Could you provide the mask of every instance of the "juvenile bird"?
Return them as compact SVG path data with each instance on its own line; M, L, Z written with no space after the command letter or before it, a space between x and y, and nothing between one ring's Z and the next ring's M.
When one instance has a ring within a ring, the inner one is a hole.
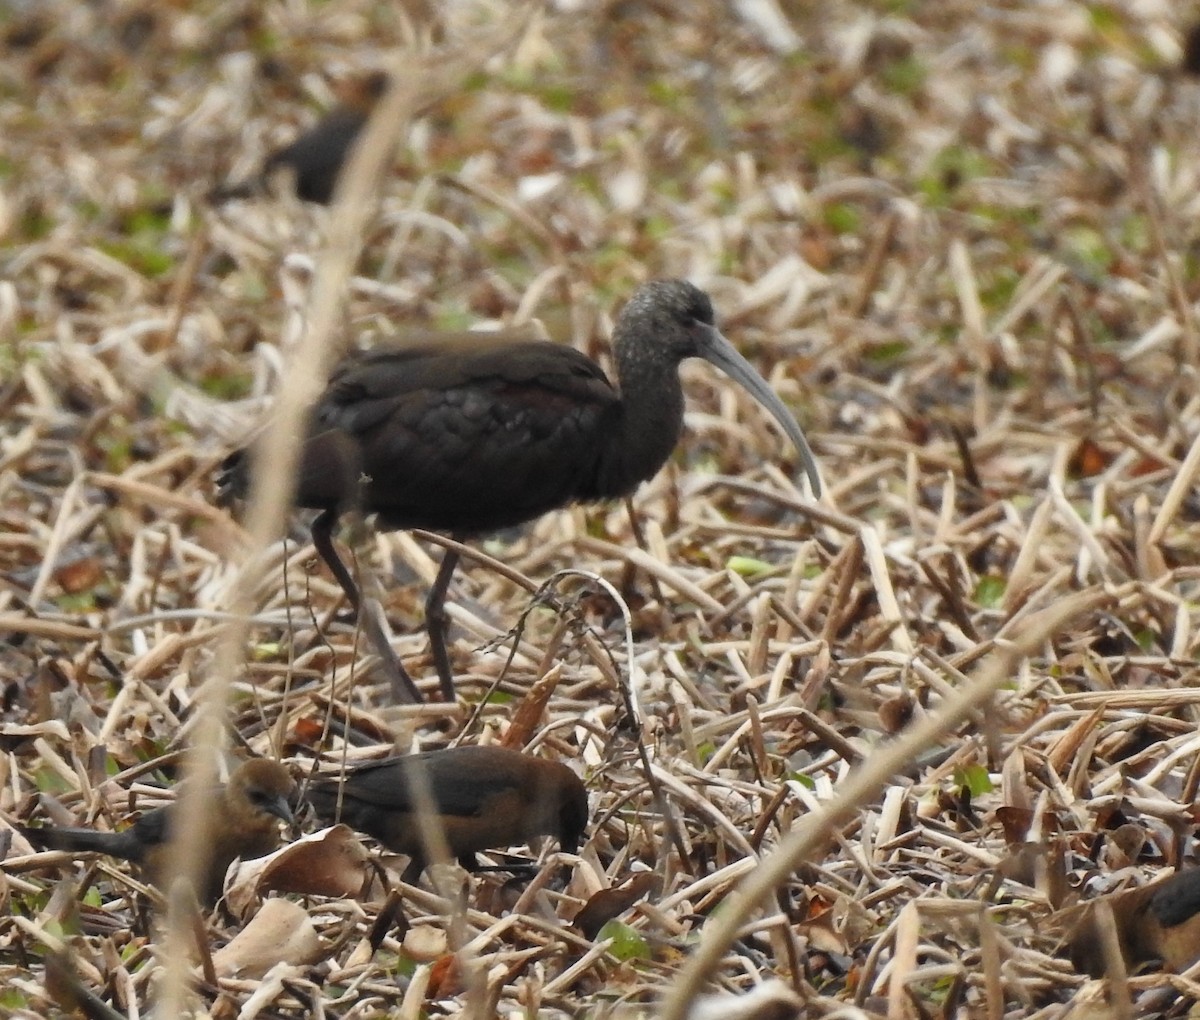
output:
M1179 973L1200 959L1200 868L1190 868L1150 884L1106 897L1112 910L1118 943L1127 969L1131 972L1144 963L1157 960ZM1107 969L1092 902L1086 904L1081 922L1076 925L1069 943L1070 958L1077 969L1095 977L1103 977Z
M416 816L409 771L418 765L425 770L435 808L451 854L468 870L477 868L476 851L504 848L543 834L556 837L563 851L576 852L588 819L588 800L583 783L567 765L499 747L464 746L406 756L393 757L352 767L341 776L319 776L308 786L307 797L320 817L331 822L339 820L371 836L391 850L412 858L403 879L413 884L427 864ZM338 819L339 788L342 810Z
M376 72L353 80L339 89L341 102L308 131L302 134L289 144L273 152L266 158L261 173L247 181L214 190L209 197L214 201L248 197L261 189L278 171L285 171L291 175L296 195L302 200L320 204L330 204L339 175L351 149L389 83L384 72Z
M235 768L227 784L213 789L217 801L212 814L212 849L197 894L209 906L220 897L226 872L235 858L249 859L264 856L279 845L279 821L294 823L289 801L296 787L287 769L278 762L255 758ZM176 809L172 804L142 814L131 826L119 832L107 832L89 828L57 827L22 827L20 831L30 843L41 849L102 853L138 864L151 884L160 885L168 876L168 849Z
M351 508L374 514L383 529L424 528L466 537L523 523L559 506L625 496L661 469L682 432L684 399L677 368L689 356L707 359L748 390L775 419L796 447L815 494L821 490L815 460L798 424L774 392L715 326L712 303L705 293L684 280L666 280L643 284L622 310L615 325L613 344L618 384L612 384L598 364L569 346L503 333L458 334L350 355L336 370L311 413L298 476L296 505L322 511L312 525L313 542L356 610L361 606L357 586L333 547L332 532L339 514ZM426 603L426 623L443 698L454 699L443 603L459 555L446 551ZM248 460L243 449L226 458L218 481L223 502L245 493ZM402 678L416 701L415 688L406 675Z

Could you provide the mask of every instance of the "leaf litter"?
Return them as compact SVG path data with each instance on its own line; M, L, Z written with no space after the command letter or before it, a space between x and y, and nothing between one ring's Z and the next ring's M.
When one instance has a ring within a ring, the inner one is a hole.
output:
M304 952L251 981L254 894L204 920L193 985L211 1015L653 1015L691 996L686 964L756 870L906 734L931 720L1006 650L1038 633L991 697L874 782L724 945L694 1015L829 1015L855 1005L869 1016L1185 1015L1196 983L1152 969L1101 985L1074 971L1062 943L1070 907L1195 865L1197 339L1195 245L1198 82L1175 70L1193 35L1170 3L766 3L547 5L524 34L407 124L337 325L337 344L370 346L400 330L541 321L549 333L603 358L614 313L643 278L686 274L711 291L723 325L814 436L829 493L815 506L795 487L780 437L715 372L687 365L688 427L672 462L632 498L644 542L621 505L571 508L478 543L450 594L459 706L394 706L311 551L300 515L267 555L228 717L233 744L309 765L454 740L513 742L577 764L590 789L593 826L568 880L546 857L533 880L451 874L429 891L287 894ZM54 814L106 827L157 803L189 737L243 545L242 528L213 502L213 466L260 423L298 341L329 214L283 198L208 209L199 196L250 168L330 105L340 79L377 67L390 50L434 55L467 28L498 31L515 6L368 5L48 3L5 11L0 74L0 336L0 606L5 856L0 964L6 1015L146 1010L157 978L154 894L115 865L32 853L11 826ZM424 538L344 529L414 675L431 674L420 609L438 551ZM598 585L563 581L553 602L530 595L563 568L581 568L614 584L630 616ZM1034 624L1073 595L1091 600L1043 637Z

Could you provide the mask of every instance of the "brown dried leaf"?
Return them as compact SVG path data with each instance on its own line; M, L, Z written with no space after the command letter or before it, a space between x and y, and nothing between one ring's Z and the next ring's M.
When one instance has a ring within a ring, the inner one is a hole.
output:
M631 907L646 895L656 885L657 877L653 872L640 872L618 887L602 890L593 895L575 917L573 923L585 938L593 941L605 924Z
M104 565L97 556L85 556L59 566L54 573L54 579L67 594L77 594L94 588L104 578Z
M531 686L525 697L512 714L511 723L500 742L501 746L519 750L526 746L544 716L547 705L557 686L562 675L562 664L556 664L548 670L544 676Z
M297 904L281 898L272 898L267 900L245 927L226 945L213 954L213 965L219 975L228 977L259 978L279 963L310 964L324 958L330 948L319 936L307 912Z
M340 897L364 895L375 873L369 864L369 853L349 827L339 824L305 836L267 856L239 863L226 892L227 901L234 912L240 914L259 897L271 891Z

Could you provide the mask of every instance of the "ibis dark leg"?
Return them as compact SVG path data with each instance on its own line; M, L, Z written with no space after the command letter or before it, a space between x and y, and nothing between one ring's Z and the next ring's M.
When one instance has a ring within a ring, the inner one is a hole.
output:
M337 520L337 513L331 510L326 510L319 514L312 524L311 531L314 546L321 558L330 569L356 613L361 612L361 599L359 591L349 571L335 550L332 539L332 532Z
M410 885L417 885L425 866L424 858L419 854L414 854L411 858L409 863L402 875L401 881Z
M426 600L426 625L430 640L432 652L439 679L442 698L449 703L455 700L452 672L446 642L447 619L444 604L450 580L460 558L457 552L445 550L436 578Z
M381 659L388 675L394 697L403 703L420 704L424 700L387 639L371 607L364 608L360 592L349 571L335 550L332 539L332 531L337 519L336 512L327 510L321 513L313 523L311 531L315 549L334 575L365 630L369 641Z

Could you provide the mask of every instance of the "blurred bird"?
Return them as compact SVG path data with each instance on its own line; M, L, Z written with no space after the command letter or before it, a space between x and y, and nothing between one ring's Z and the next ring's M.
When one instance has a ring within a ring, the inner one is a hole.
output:
M412 858L403 879L413 884L428 863L418 824L411 777L413 768L424 768L439 823L451 853L468 871L477 869L476 851L509 847L540 835L555 836L564 852L575 852L588 821L587 793L581 781L567 765L499 747L465 746L381 760L351 767L341 776L319 776L309 785L306 796L319 817L331 822L340 821L377 839L384 847Z
M255 759L242 763L231 775L228 783L213 790L217 801L212 812L211 851L197 894L209 906L220 897L226 872L235 858L250 859L266 855L279 845L279 822L294 823L289 801L296 787L286 767L272 760ZM21 828L22 835L35 847L72 853L97 852L137 863L151 883L160 886L169 876L169 848L176 810L172 804L142 814L131 826L119 832L107 832L89 828L57 827Z
M1200 960L1200 868L1191 868L1150 884L1104 897L1112 909L1117 939L1127 970L1133 973L1143 962L1160 961L1178 973ZM1096 921L1095 900L1084 905L1084 911L1069 940L1070 958L1076 969L1098 978L1104 976L1107 970L1101 937Z
M423 528L465 537L520 524L569 503L622 497L658 472L678 442L683 426L684 397L677 370L690 356L706 359L744 387L775 419L796 447L815 494L821 491L815 460L799 425L776 394L717 328L710 297L686 280L664 280L643 285L619 313L613 339L617 385L593 361L569 346L532 339L519 332L453 334L351 355L339 365L311 413L298 475L296 505L322 511L312 525L313 542L356 610L360 607L359 589L333 547L332 532L339 515L350 508L376 514L381 528ZM445 595L459 556L447 551L426 603L426 623L443 699L454 700L452 673L445 640ZM248 479L246 450L227 457L218 480L222 503L244 494ZM393 664L413 701L421 698L392 653ZM378 652L388 661L390 647Z
M321 204L329 204L342 168L354 143L388 84L388 76L381 71L351 81L340 89L340 104L323 117L316 125L289 144L271 153L265 161L262 171L247 181L215 189L210 194L210 200L215 202L249 197L263 190L276 175L285 174L290 178L296 194L301 200Z
M1182 57L1180 64L1181 70L1190 75L1196 76L1200 75L1200 21L1189 26L1185 33Z

